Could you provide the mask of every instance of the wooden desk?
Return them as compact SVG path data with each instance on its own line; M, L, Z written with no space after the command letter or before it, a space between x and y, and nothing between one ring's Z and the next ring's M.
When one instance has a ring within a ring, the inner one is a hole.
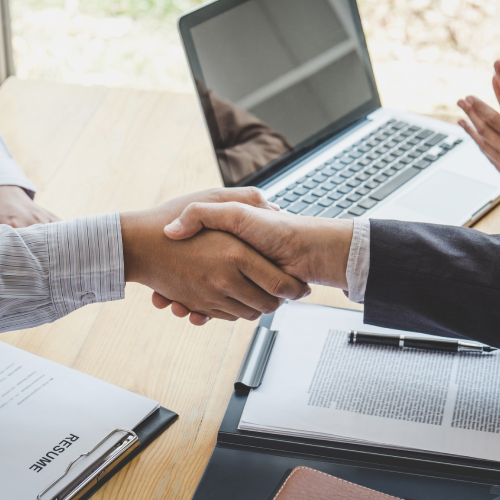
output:
M64 219L116 210L138 209L156 205L172 197L192 191L222 185L197 103L192 95L52 84L11 78L0 88L0 129L18 162L38 187L37 201ZM150 291L144 287L127 285L125 301L88 306L53 324L29 330L0 334L0 340L156 400L180 414L179 421L95 495L96 500L191 499L215 445L217 431L233 388L233 383L255 324L247 322L228 323L216 320L201 328L197 328L165 311L157 311L150 303ZM362 309L347 301L341 292L316 286L307 301ZM480 223L480 228L489 232L500 231L500 210L496 210Z

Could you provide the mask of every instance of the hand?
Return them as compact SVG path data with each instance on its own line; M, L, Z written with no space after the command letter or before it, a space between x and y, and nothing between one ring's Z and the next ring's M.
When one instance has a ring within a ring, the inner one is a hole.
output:
M500 114L494 110L477 97L469 96L464 100L459 100L457 104L461 107L468 116L472 122L461 120L458 123L474 140L496 169L500 171ZM495 62L495 74L493 78L493 89L500 104L500 60Z
M6 224L14 228L23 228L34 224L55 222L60 220L57 216L37 205L33 201L23 189L17 186L8 186L0 186L0 224Z
M194 203L186 208L180 217L164 228L164 232L169 238L179 240L189 238L204 228L216 229L234 234L257 250L287 273L304 282L320 284L347 289L346 271L353 231L353 221L349 220L318 218L299 216L276 211L266 210L238 203L231 202L218 204Z
M227 199L238 199L267 209L271 207L255 188L237 188L197 193L172 200L155 209L121 214L121 219L126 281L140 282L156 291L152 301L157 305L163 306L173 300L198 314L192 314L191 321L195 324L202 324L212 317L234 320L240 317L251 320L256 319L262 313L268 313L276 310L285 298L299 298L310 293L309 287L286 274L244 243L231 235L213 231L204 231L199 235L187 241L175 241L166 237L162 231L163 227L179 215L183 208L194 199L213 201L223 201Z

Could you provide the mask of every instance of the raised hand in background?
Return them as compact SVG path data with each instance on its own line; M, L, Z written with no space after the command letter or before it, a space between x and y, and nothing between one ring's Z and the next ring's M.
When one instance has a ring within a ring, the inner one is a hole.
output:
M468 96L463 100L459 100L457 104L470 118L470 122L466 120L460 120L458 123L473 139L495 167L500 172L500 114L485 103L480 99L474 96ZM493 79L493 89L500 104L500 59L494 63L495 73Z

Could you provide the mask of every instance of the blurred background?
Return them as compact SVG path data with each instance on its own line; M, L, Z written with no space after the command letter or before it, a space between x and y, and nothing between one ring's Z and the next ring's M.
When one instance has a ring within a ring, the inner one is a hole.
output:
M202 3L198 0L10 0L15 70L18 77L88 85L122 86L132 88L193 92L185 58L177 31L176 21L179 14ZM494 59L500 58L500 0L357 0L380 92L384 106L436 115L450 120L461 115L455 101L469 94L476 95L498 108L491 86Z

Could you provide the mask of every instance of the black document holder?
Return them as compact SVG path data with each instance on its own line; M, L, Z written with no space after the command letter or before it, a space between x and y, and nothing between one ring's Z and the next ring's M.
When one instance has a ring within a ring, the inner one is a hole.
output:
M382 448L245 431L237 429L249 391L234 391L218 433L217 444L192 500L267 500L287 470L303 465L352 482L406 500L500 500L500 462L496 462ZM262 316L260 325L270 328L272 315Z
M103 486L106 482L148 446L178 419L178 414L159 406L159 408L131 431L120 429L115 430L125 433L133 434L136 440L136 444L129 453L122 455L124 458L117 460L116 464L105 469L80 492L69 492L65 493L61 492L57 494L56 500L68 498L76 500L87 500ZM82 482L89 479L84 472L75 482L77 484L79 478ZM60 480L56 480L53 488L57 491L57 482ZM48 498L54 494L51 492L46 496L41 498ZM137 445L137 437L139 442Z

